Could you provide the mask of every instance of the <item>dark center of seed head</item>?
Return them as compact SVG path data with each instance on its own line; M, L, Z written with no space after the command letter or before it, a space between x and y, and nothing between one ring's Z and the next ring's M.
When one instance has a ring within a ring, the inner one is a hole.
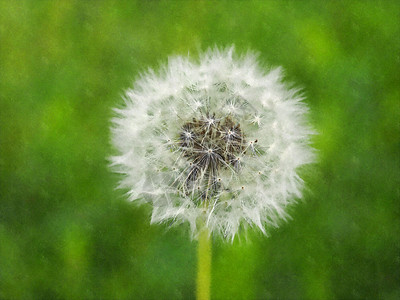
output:
M201 190L207 190L208 195L210 190L215 191L219 189L220 181L218 175L222 170L229 169L236 172L239 170L238 157L242 155L245 151L245 138L239 123L236 123L230 116L219 119L215 118L215 115L209 116L199 118L194 118L182 126L179 137L179 148L185 158L189 163L188 175L186 176L185 183L186 187L190 189L201 186L207 188L201 188Z

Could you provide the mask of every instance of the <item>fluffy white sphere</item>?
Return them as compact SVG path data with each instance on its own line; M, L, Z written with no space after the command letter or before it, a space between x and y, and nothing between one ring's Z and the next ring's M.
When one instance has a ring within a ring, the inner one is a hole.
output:
M282 81L282 70L278 68L266 72L259 67L255 55L251 53L239 57L235 55L233 48L223 50L213 49L203 54L197 62L185 57L172 57L159 73L150 70L134 83L134 88L126 91L124 108L115 109L118 115L113 121L112 133L113 142L119 154L111 158L114 169L124 175L120 187L129 189L129 200L153 203L152 222L171 221L175 224L188 221L195 237L201 226L207 226L211 232L220 233L224 237L233 239L242 225L256 226L264 233L266 226L277 226L280 220L287 218L286 207L301 196L302 180L296 172L299 167L313 161L313 152L308 140L313 132L307 124L305 117L307 109L297 89L287 88Z

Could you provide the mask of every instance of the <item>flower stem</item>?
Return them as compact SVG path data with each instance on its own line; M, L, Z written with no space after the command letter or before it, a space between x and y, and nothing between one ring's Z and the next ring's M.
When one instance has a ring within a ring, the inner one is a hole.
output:
M210 300L210 293L211 271L211 242L208 230L205 225L199 235L198 248L198 259L197 282L197 300Z

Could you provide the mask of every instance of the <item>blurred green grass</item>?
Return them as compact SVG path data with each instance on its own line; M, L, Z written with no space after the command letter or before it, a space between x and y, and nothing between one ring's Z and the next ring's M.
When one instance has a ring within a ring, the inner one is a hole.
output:
M308 184L305 201L292 209L293 220L272 232L269 238L251 232L231 245L214 240L212 299L400 299L400 226L399 217L400 57L400 5L395 1L251 1L245 2L163 1L20 1L0 1L0 299L193 299L195 294L196 243L189 240L186 226L168 230L163 226L149 226L149 208L136 206L126 202L122 191L115 190L118 178L108 170L106 158L114 152L108 141L112 108L121 103L121 94L144 69L157 66L172 54L195 54L213 45L228 46L234 43L239 52L249 49L259 50L261 60L286 69L287 79L304 87L311 110L310 119L320 134L314 141L319 153L319 163L304 175Z

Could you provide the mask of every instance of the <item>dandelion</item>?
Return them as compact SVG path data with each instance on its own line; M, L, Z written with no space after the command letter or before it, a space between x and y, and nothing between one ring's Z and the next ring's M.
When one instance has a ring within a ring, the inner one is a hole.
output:
M313 161L313 152L308 140L313 131L307 124L305 116L308 110L298 89L288 87L282 81L282 70L278 68L265 71L258 64L256 55L251 53L241 56L236 55L233 48L225 49L210 49L196 61L180 56L169 59L168 64L157 73L151 70L136 81L134 88L126 91L124 108L116 109L118 115L113 121L113 142L120 154L111 158L116 171L124 174L120 187L128 189L129 199L133 201L150 202L153 208L151 221L157 223L168 222L172 224L189 223L193 236L202 239L202 235L216 234L232 241L242 227L257 227L265 234L268 227L277 227L281 220L287 219L287 207L301 197L302 180L297 173L299 167Z

